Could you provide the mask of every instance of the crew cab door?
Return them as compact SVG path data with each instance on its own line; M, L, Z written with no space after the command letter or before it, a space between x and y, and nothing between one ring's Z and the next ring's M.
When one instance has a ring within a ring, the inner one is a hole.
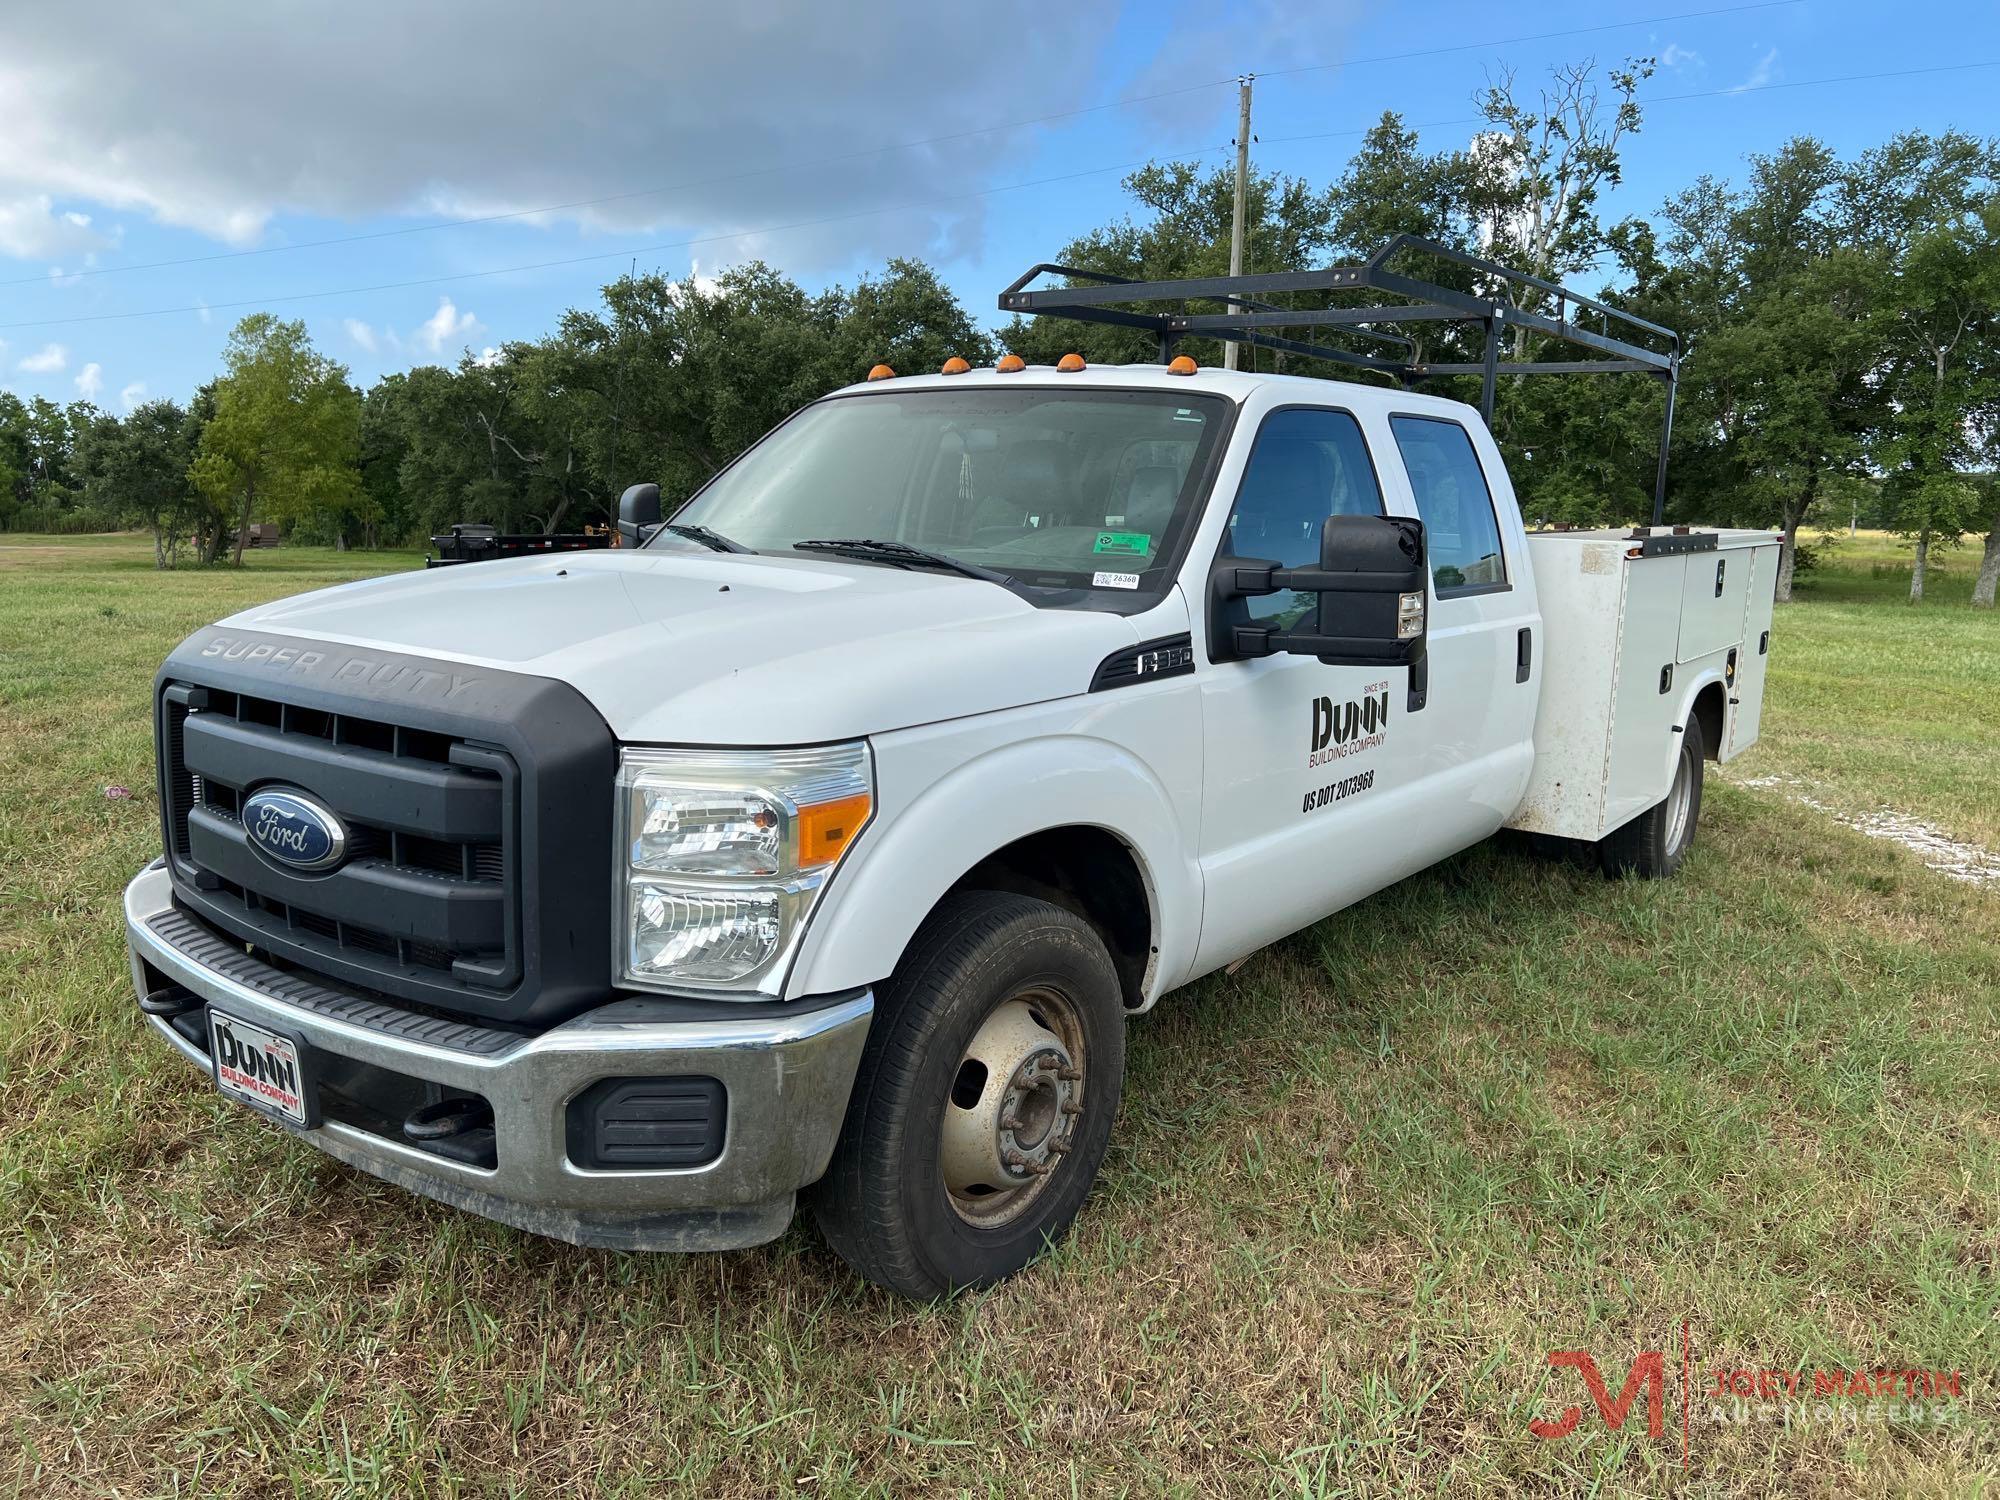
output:
M1197 646L1211 654L1200 673L1205 768L1200 850L1204 881L1204 917L1194 973L1206 972L1300 928L1494 832L1518 800L1531 761L1535 692L1531 680L1516 684L1509 568L1521 543L1494 543L1495 556L1473 572L1493 583L1466 585L1467 546L1485 548L1470 512L1445 514L1467 478L1461 470L1435 476L1440 457L1427 449L1418 460L1430 509L1445 524L1443 561L1433 554L1426 694L1415 698L1407 667L1329 666L1308 655L1215 660L1215 631ZM1271 559L1295 567L1317 560L1321 525L1329 513L1423 515L1388 418L1350 409L1286 407L1264 415L1224 525L1218 556ZM1229 604L1255 618L1289 622L1313 597L1281 594ZM1482 493L1488 534L1501 533L1490 497ZM1494 755L1510 769L1496 777Z

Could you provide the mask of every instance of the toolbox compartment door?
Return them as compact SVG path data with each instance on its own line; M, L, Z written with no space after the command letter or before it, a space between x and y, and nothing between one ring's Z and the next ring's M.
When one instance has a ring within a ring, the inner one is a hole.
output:
M1677 661L1685 663L1737 644L1742 639L1752 566L1752 550L1731 547L1687 556L1679 628Z
M1750 748L1758 740L1768 667L1777 569L1781 550L1775 542L1734 554L1745 559L1748 593L1737 678L1732 688L1728 730L1718 758L1728 760Z

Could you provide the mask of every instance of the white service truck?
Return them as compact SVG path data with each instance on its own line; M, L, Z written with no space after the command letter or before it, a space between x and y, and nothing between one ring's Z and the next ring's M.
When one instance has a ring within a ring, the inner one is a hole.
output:
M143 1013L226 1093L357 1168L501 1221L580 1244L663 1251L748 1247L781 1233L802 1193L833 1248L869 1279L923 1297L1009 1275L1071 1223L1102 1160L1120 1096L1125 1023L1181 987L1510 826L1597 845L1608 872L1669 875L1694 841L1704 768L1756 739L1779 545L1771 533L1658 528L1530 533L1478 410L1398 388L1170 365L1026 367L1009 357L994 369L871 379L805 407L661 523L657 489L639 485L621 503L625 547L374 579L253 608L191 635L163 664L155 692L164 850L124 897L132 973ZM1161 314L1163 354L1186 322L1257 342L1265 331Z

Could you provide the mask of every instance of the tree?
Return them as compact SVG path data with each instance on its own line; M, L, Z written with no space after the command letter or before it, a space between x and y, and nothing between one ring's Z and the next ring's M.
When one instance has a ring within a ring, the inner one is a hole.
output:
M1203 170L1192 161L1149 165L1123 179L1123 186L1147 214L1142 220L1129 216L1072 241L1057 257L1064 265L1134 279L1174 279L1227 274L1234 190L1233 169ZM1334 247L1335 197L1329 189L1316 191L1302 179L1253 172L1247 186L1243 270L1250 274L1306 268L1324 263ZM1032 362L1052 364L1072 349L1094 364L1158 360L1157 342L1145 332L1057 319L1016 319L1001 332L1001 344ZM1214 339L1189 337L1176 346L1202 363L1220 363L1220 344Z
M243 319L232 332L225 354L226 374L216 385L213 418L206 423L189 475L201 492L234 509L237 533L234 561L240 567L250 521L260 511L275 518L297 520L311 514L362 503L358 469L360 396L347 382L345 369L313 350L302 321L284 322L260 312Z
M157 568L174 568L182 547L213 514L208 501L189 482L193 432L187 411L168 399L141 404L123 420L102 413L77 439L76 467L87 504L122 523L144 525L154 536Z
M1887 306L1883 319L1884 359L1878 376L1886 402L1873 457L1881 473L1892 526L1915 543L1910 598L1922 600L1933 545L1955 546L1962 532L1984 522L1981 491L1967 479L2000 406L2000 197L1995 194L1996 156L1992 147L1950 131L1937 139L1910 133L1864 155L1849 174L1850 240L1870 244L1882 268Z
M1707 178L1663 207L1666 236L1657 261L1646 264L1643 236L1624 236L1620 246L1638 261L1636 306L1687 330L1674 456L1683 494L1698 500L1707 520L1778 526L1783 533L1776 597L1790 599L1797 531L1837 476L1858 472L1866 456L1866 440L1881 422L1881 391L1873 378L1881 363L1882 266L1870 250L1849 243L1841 164L1820 142L1798 137L1769 157L1753 157L1749 186L1739 192Z
M1556 68L1532 105L1517 98L1514 73L1505 73L1476 100L1490 129L1476 139L1467 157L1466 193L1483 247L1511 267L1547 281L1564 281L1595 266L1609 246L1596 212L1601 191L1621 182L1620 141L1642 125L1637 89L1654 71L1653 58L1639 58L1609 71L1608 79L1616 102L1606 109L1592 60ZM1547 294L1509 285L1500 293L1515 306L1542 311ZM1512 359L1527 360L1536 334L1524 325L1514 325Z
M2000 588L2000 473L1989 471L1971 478L1980 495L1983 514L1988 518L1981 562L1977 575L1971 601L1974 608L1995 608L1996 588Z

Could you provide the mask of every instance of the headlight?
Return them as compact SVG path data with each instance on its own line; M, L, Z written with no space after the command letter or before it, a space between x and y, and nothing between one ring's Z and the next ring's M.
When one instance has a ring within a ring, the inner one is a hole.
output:
M617 958L621 983L656 988L738 986L768 978L796 939L825 882L872 812L871 776L865 743L807 749L737 752L630 748L623 753L617 781L620 903L623 919Z

